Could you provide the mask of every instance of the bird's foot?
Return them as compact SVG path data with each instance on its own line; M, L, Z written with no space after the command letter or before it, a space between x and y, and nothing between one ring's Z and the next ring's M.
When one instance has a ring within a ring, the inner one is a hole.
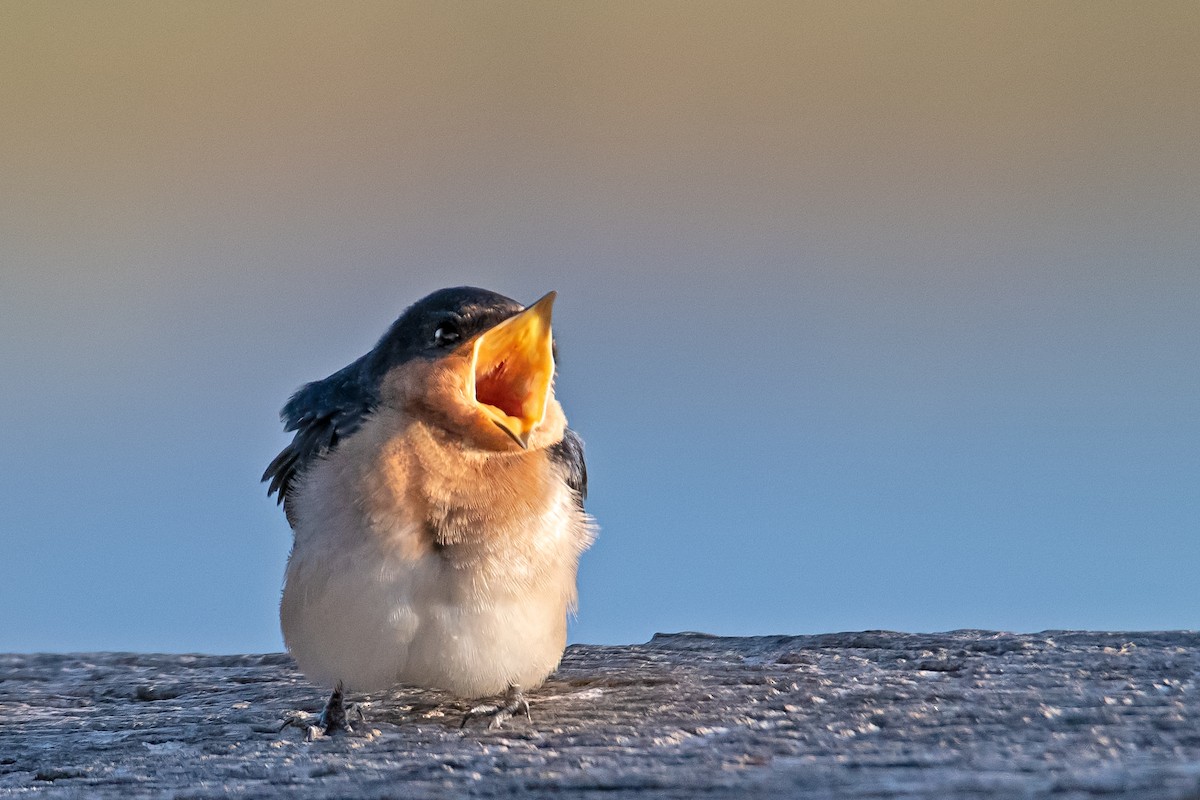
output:
M317 721L317 725L325 735L341 731L349 733L354 732L348 721L348 710L344 700L343 684L339 680ZM358 707L351 705L350 709L352 714ZM362 717L360 710L357 715L361 721Z
M464 717L459 729L466 727L468 723L477 718L488 718L488 729L496 729L501 727L503 723L517 714L522 713L532 722L530 711L530 706L520 687L514 684L509 687L499 704L484 704L471 708Z
M304 728L306 741L310 741L338 732L353 733L353 729L349 723L349 716L355 716L359 722L366 720L358 704L345 704L344 698L343 684L339 681L322 711L314 724L310 723L311 715L304 712L295 712L286 719L281 729L291 726Z

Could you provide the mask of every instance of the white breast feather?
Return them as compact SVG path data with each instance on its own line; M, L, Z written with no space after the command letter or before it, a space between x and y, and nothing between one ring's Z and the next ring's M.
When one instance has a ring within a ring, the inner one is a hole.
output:
M308 469L293 493L297 523L281 606L281 622L287 647L309 679L331 686L341 680L350 690L373 691L399 684L444 689L467 698L498 694L514 683L529 688L539 685L558 664L565 643L567 611L574 604L576 561L593 536L589 520L578 508L569 487L559 481L530 526L522 553L505 553L499 544L485 580L474 570L458 568L436 551L422 552L420 543L428 535L403 502L403 474L388 476L388 486L372 485L379 479L372 462L388 426L369 425L346 444Z

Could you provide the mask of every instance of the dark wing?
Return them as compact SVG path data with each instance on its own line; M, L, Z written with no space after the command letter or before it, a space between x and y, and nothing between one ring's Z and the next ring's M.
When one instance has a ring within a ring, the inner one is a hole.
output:
M293 441L268 465L261 481L270 481L268 495L277 494L278 502L283 503L290 522L291 516L287 503L289 490L294 480L315 458L334 449L338 443L358 430L365 418L378 403L376 390L365 374L364 357L322 380L306 384L292 396L280 414L286 431L296 431Z
M581 510L587 495L587 474L583 441L575 432L567 428L561 441L552 446L549 450L550 455L553 460L564 467L566 471L566 483L576 493Z

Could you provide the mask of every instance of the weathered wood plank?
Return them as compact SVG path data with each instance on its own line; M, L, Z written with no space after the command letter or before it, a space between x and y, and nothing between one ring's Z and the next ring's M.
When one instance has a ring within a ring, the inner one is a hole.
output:
M1028 635L962 631L925 635L871 632L799 637L718 638L685 634L656 637L648 644L623 647L573 646L552 681L531 695L534 723L514 719L503 730L457 729L465 705L411 690L371 698L358 733L305 742L300 728L278 729L290 709L318 710L324 699L284 655L211 656L134 654L0 655L0 797L318 797L573 796L713 798L767 796L906 798L917 797L1200 798L1200 633L1125 633L1050 632Z

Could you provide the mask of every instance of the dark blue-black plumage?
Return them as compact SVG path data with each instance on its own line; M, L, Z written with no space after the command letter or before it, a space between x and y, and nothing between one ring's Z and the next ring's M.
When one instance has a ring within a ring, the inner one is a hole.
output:
M368 353L324 379L305 384L287 402L280 415L286 431L296 431L292 442L270 463L261 479L269 482L268 495L277 494L278 502L285 504L293 481L314 459L336 448L339 442L354 434L380 402L380 387L385 375L393 368L416 358L438 359L459 342L467 340L523 310L523 305L498 293L474 287L457 287L438 290L408 307ZM581 506L588 490L582 440L568 428L562 440L548 450L551 457L566 469L566 483L575 491Z

